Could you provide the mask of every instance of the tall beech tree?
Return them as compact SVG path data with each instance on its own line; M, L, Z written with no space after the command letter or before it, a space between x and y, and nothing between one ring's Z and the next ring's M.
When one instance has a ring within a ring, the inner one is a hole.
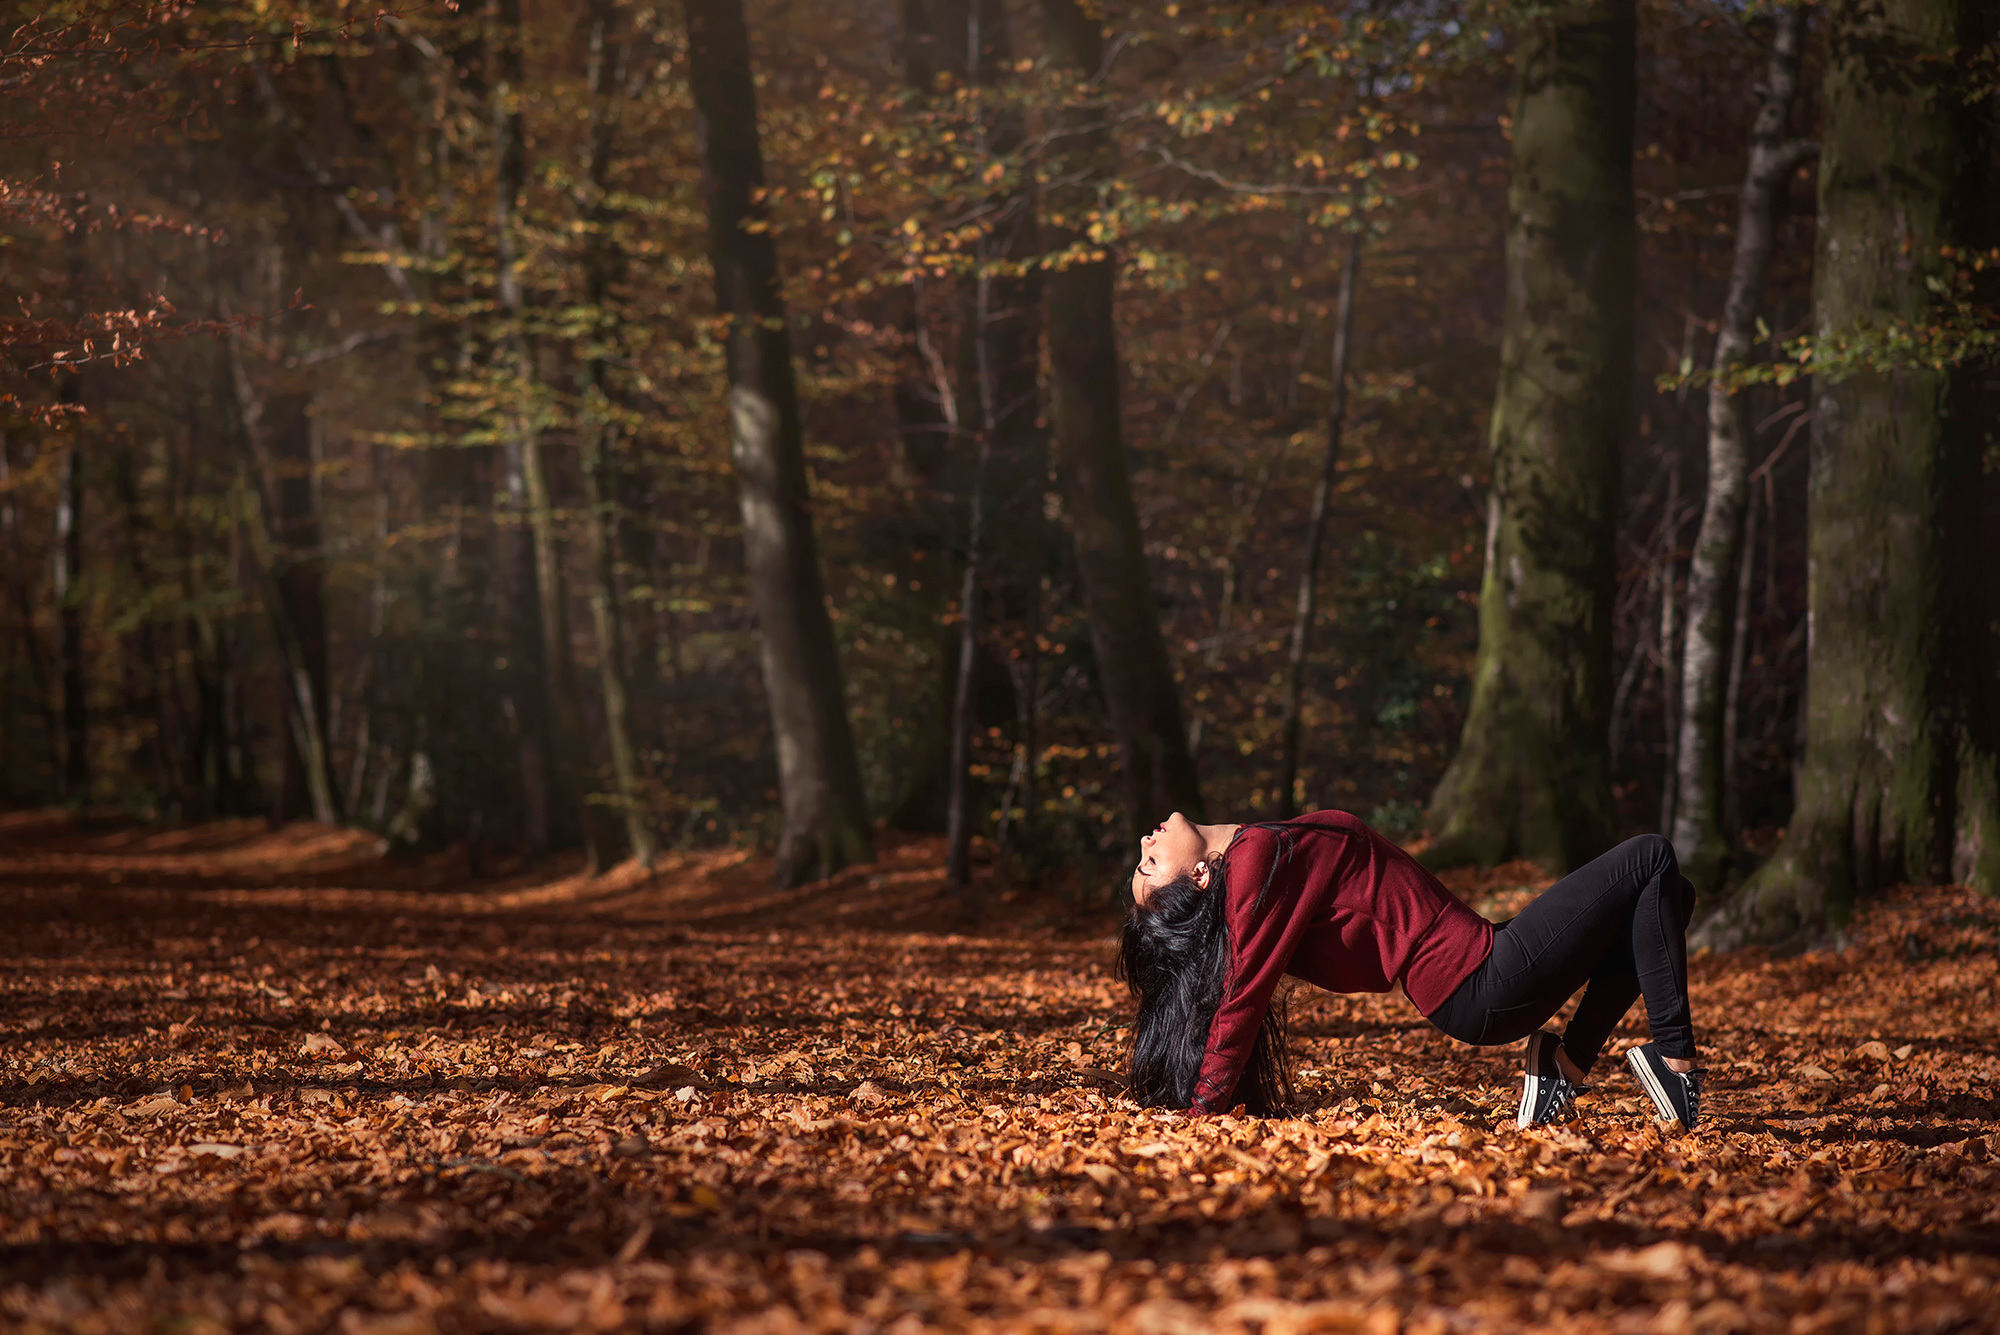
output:
M1202 813L1200 789L1146 561L1123 435L1118 338L1114 317L1116 260L1089 236L1089 218L1110 150L1109 133L1094 87L1102 72L1104 44L1101 22L1077 0L1042 0L1045 44L1051 62L1076 81L1075 102L1059 117L1069 148L1069 185L1050 190L1045 241L1058 258L1047 280L1047 335L1053 442L1100 682L1120 753L1128 833L1134 841L1151 823L1175 808L1197 819Z
M814 538L796 382L774 247L761 200L764 176L748 37L741 0L686 0L690 80L697 112L717 310L727 326L724 331L730 444L739 480L748 579L761 633L761 660L776 741L783 819L775 875L780 884L796 884L873 858L873 846Z
M1806 13L1801 7L1778 12L1741 193L1732 267L1716 340L1707 395L1707 493L1688 575L1686 624L1673 803L1672 838L1684 870L1702 891L1713 888L1729 853L1724 825L1725 699L1729 684L1736 588L1741 580L1751 432L1749 397L1730 377L1750 352L1785 180L1818 146L1811 140L1787 138L1788 121L1798 85Z
M1888 339L1870 367L1820 378L1814 386L1808 550L1810 623L1805 749L1795 808L1779 850L1702 928L1698 938L1719 949L1753 941L1807 945L1837 935L1861 899L1890 884L1957 878L2000 892L2000 803L1992 724L1997 679L1990 617L1993 562L1991 475L1982 465L1991 423L1961 416L1975 390L1954 399L1951 373L1927 359L1899 356ZM1927 324L1953 269L1950 257L1991 197L1991 161L1969 161L1968 144L1990 155L1991 134L1969 135L1954 59L1971 34L1978 0L1835 0L1824 10L1828 36L1814 290L1814 339L1820 353L1879 341L1887 331ZM1991 109L1976 105L1971 115L1990 124Z
M1603 850L1612 834L1608 721L1615 518L1620 451L1629 404L1635 283L1632 160L1636 76L1634 0L1556 5L1525 19L1517 35L1504 327L1499 381L1490 431L1492 471L1473 696L1459 751L1431 801L1432 861L1490 864L1518 853L1567 870Z

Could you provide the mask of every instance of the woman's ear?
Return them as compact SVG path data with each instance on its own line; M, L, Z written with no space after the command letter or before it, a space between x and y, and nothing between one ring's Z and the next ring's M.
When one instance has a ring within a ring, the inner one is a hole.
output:
M1206 861L1195 864L1194 878L1197 885L1204 890L1209 889L1210 879L1209 865Z

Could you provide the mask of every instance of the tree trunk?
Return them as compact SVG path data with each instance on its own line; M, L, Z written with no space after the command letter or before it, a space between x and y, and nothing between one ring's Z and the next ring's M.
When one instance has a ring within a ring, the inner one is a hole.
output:
M982 330L979 374L984 408L970 489L966 555L960 595L960 640L952 709L950 791L947 813L947 891L961 892L969 881L973 791L971 747L977 708L975 690L980 649L980 613L983 598L981 553L985 543L987 477L993 451L994 418L990 363ZM982 276L976 318L983 325L990 283Z
M946 548L951 540L937 527L933 492L946 486L947 468L984 451L983 482L982 598L1006 602L1023 581L1036 581L1046 545L1040 500L1046 477L1045 433L1039 424L1039 286L1032 278L990 272L993 266L1032 259L1035 249L1035 208L1030 192L994 197L975 253L979 271L960 278L957 290L961 334L955 358L945 357L931 338L914 288L899 317L907 322L916 356L896 392L899 433L894 469L912 507L904 521L912 538ZM1010 33L999 0L906 0L903 8L905 76L919 95L937 94L941 76L955 89L989 87L1005 79L1013 57ZM903 829L951 831L954 794L966 786L952 768L957 740L964 627L945 628L944 692L924 713L910 763L887 820ZM947 115L975 114L967 139L979 165L1005 161L1019 150L1024 131L1018 111L1003 100L957 103ZM981 647L967 689L983 705L994 687L992 649ZM925 598L944 618L948 580L927 580ZM985 721L977 706L966 727Z
M1741 833L1743 821L1740 770L1740 724L1742 688L1749 636L1749 604L1755 561L1759 510L1753 493L1744 508L1743 531L1738 554L1738 580L1734 599L1729 668L1726 680L1721 747L1722 834L1725 842L1733 842Z
M534 686L543 692L551 842L567 843L572 835L582 838L591 870L600 870L615 857L604 824L588 801L588 763L569 629L566 589L543 448L528 405L522 402L509 412L510 461L518 472L522 505L530 537L542 674ZM517 215L527 178L525 130L518 100L524 86L520 0L496 0L495 78L490 91L496 170L494 213L499 302L508 324L504 340L518 384L515 392L525 399L537 372L524 319L526 300L521 278Z
M1991 485L1966 463L1977 426L1948 421L1949 374L1922 364L1873 369L1815 383L1809 490L1809 618L1805 747L1794 813L1777 853L1702 927L1696 938L1719 949L1754 941L1798 945L1838 938L1860 899L1896 882L1938 880L1951 872L1958 825L1992 834L1991 760L1954 696L1951 650L1958 635L1947 578L1966 554L1948 549L1942 530L1949 488ZM1969 0L1836 0L1825 9L1830 45L1822 92L1825 133L1819 176L1819 226L1814 288L1816 338L1826 345L1866 327L1927 318L1941 247L1956 240L1951 212L1964 161L1949 82ZM1994 677L1990 658L1982 672L1989 701Z
M328 704L329 670L324 558L315 489L310 396L299 392L276 395L269 403L268 447L272 576L276 591L292 713L292 735L314 821L331 824L339 820L329 751Z
M1707 399L1707 492L1688 574L1686 638L1683 652L1675 802L1671 836L1684 872L1704 894L1717 889L1729 854L1730 831L1724 817L1728 682L1724 665L1734 660L1732 583L1737 579L1745 530L1747 452L1750 435L1748 392L1733 393L1726 377L1747 358L1755 338L1755 322L1786 178L1817 145L1784 139L1798 83L1805 10L1779 8L1741 195L1733 263L1713 356Z
M1561 871L1579 865L1608 846L1613 830L1607 735L1617 482L1632 371L1635 234L1631 184L1635 75L1634 0L1597 4L1565 4L1530 22L1520 35L1512 144L1506 301L1500 377L1491 429L1492 469L1478 664L1460 749L1433 799L1429 820L1437 833L1429 861L1492 864L1518 853Z
M1947 678L1960 724L1950 873L1954 881L2000 896L2000 471L1991 466L1992 424L2000 421L2000 380L1990 356L1985 365L1955 376L1947 433L1947 464L1944 488L1945 593ZM2000 250L2000 103L1990 94L1964 108L1959 139L1966 157L1957 209L1967 245L1979 254ZM1966 3L1958 49L1963 53L1990 52L2000 37L2000 7ZM1976 275L1974 296L1988 312L2000 306L2000 268Z
M81 423L72 418L63 434L63 454L58 489L53 556L53 594L57 616L57 651L62 727L61 791L69 801L87 801L90 784L87 685L83 640L83 612L78 581L83 565L83 514L85 501ZM77 403L75 374L66 375L61 395L65 404Z
M1133 843L1160 817L1176 809L1197 820L1203 816L1201 794L1149 575L1122 432L1119 355L1114 317L1115 259L1085 239L1096 192L1089 181L1051 194L1045 221L1050 249L1072 251L1047 277L1047 333L1054 446L1100 684L1121 756L1127 841ZM1103 62L1103 36L1099 21L1076 0L1042 0L1046 45L1053 64L1078 81L1078 104L1062 115L1075 147L1070 167L1095 178L1109 168L1109 133L1092 88Z
M1358 229L1350 234L1339 286L1331 364L1332 399L1327 418L1327 440L1321 471L1315 486L1288 654L1277 806L1280 819L1299 813L1302 795L1297 791L1302 739L1301 711L1305 668L1317 605L1317 580L1322 558L1328 510L1339 456L1344 421L1352 310L1362 239Z
M11 642L20 646L26 665L52 776L60 782L61 774L56 753L61 733L56 709L51 704L50 673L41 637L35 624L34 572L24 550L22 528L14 496L9 434L0 428L0 542L9 561L5 578L19 625L18 636ZM10 764L21 764L25 747L18 746L9 756ZM10 693L10 710L22 704L18 693ZM10 735L18 738L22 733L17 727Z
M782 884L797 884L873 858L873 847L813 532L799 408L775 251L758 197L764 183L753 77L741 0L685 0L689 57L709 216L709 244L719 313L724 317L730 440L741 492L749 583L761 630L762 662L777 748L783 820L775 874Z
M624 474L617 461L617 428L611 418L605 358L593 355L584 361L580 388L585 420L584 467L592 575L590 602L597 645L608 744L618 805L631 855L642 866L649 866L656 852L656 839L644 800L643 777L634 731L626 671L626 618L617 580L623 498L619 484ZM610 165L621 118L624 41L616 29L617 9L612 0L592 0L588 81L592 102L592 131L584 176L590 188L582 204L584 301L605 337L615 337L607 310L619 257L609 230L615 219L609 195Z

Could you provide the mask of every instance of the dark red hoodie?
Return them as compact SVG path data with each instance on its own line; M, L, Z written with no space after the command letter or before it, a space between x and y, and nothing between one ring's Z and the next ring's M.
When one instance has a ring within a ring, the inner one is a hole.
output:
M1349 813L1329 810L1306 814L1275 828L1246 827L1234 838L1224 859L1231 960L1226 990L1212 1022L1194 1105L1196 1111L1227 1110L1281 975L1288 974L1335 992L1386 992L1400 980L1413 1003L1428 1016L1490 955L1493 925L1467 907L1408 854Z

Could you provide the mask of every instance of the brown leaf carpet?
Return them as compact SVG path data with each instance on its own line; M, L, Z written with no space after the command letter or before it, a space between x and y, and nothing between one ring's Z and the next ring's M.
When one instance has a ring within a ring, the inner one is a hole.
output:
M946 1330L1082 1332L1927 1332L2000 1330L2000 905L1957 890L1904 891L1861 916L1848 952L1777 961L1754 953L1694 962L1697 1020L1711 1071L1710 1122L1689 1136L1662 1135L1614 1052L1580 1120L1561 1130L1515 1130L1519 1049L1475 1052L1434 1033L1401 997L1299 996L1295 1010L1304 1108L1291 1120L1181 1120L1133 1108L1115 1084L1127 1007L1109 972L1111 921L1026 892L963 909L939 905L936 845L906 842L877 864L792 895L765 890L766 863L724 852L674 857L652 878L626 867L598 880L541 870L470 882L451 860L380 861L362 836L312 827L83 832L61 818L18 812L0 825L0 1331L108 1332L716 1331L789 1333ZM1483 912L1504 913L1532 892L1531 869L1454 882ZM1637 1007L1615 1046L1645 1038Z

